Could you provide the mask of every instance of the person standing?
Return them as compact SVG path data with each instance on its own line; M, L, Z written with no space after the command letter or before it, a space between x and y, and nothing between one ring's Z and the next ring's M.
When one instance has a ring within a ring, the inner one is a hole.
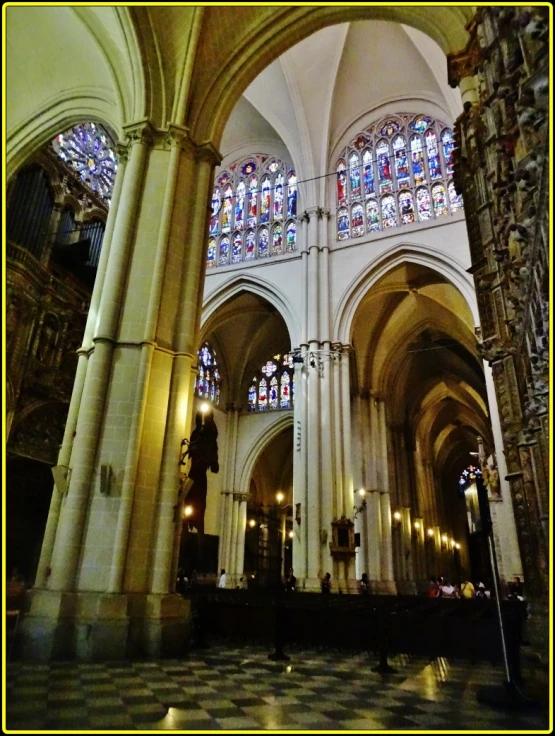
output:
M369 582L367 573L363 573L362 576L359 586L359 590L361 594L368 594L369 592Z
M466 577L461 587L461 594L462 598L467 599L474 598L475 594L475 589L473 584L469 581Z
M226 588L227 578L226 574L225 569L221 569L221 573L218 585L219 588Z
M296 586L296 578L293 573L292 567L289 571L287 578L286 577L285 588L286 592L292 592L295 590Z
M331 576L329 572L327 572L322 580L321 585L321 589L323 594L330 594L331 592Z

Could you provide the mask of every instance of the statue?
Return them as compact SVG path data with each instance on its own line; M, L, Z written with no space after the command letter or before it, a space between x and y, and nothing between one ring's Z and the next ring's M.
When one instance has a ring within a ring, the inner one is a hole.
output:
M189 440L183 440L182 446L188 446L181 458L180 465L185 465L187 456L191 459L191 466L188 474L189 482L185 484L185 504L192 506L192 512L188 519L190 529L196 528L199 534L199 547L204 533L204 519L206 507L207 483L207 472L209 468L214 474L219 472L217 439L218 431L214 419L213 410L203 415L199 410L196 414L195 423L196 425Z
M478 436L477 441L478 441L480 466L482 474L483 484L487 491L489 500L501 500L501 493L497 461L495 452L487 456L486 453L484 443L482 438Z

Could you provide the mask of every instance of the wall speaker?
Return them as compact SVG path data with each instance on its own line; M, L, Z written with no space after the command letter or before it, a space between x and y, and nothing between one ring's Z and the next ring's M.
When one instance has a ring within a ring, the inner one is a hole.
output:
M110 487L111 473L111 469L110 465L106 464L100 466L100 492L105 495L109 495Z

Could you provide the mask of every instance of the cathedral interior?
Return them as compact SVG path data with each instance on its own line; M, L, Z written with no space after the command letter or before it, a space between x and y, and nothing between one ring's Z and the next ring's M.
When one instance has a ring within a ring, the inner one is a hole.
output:
M418 664L408 643L395 649L398 672L386 687L362 660L350 668L321 651L300 663L287 690L254 645L274 627L275 592L293 587L300 607L323 606L327 573L340 629L365 591L376 606L404 605L413 627L412 606L429 598L430 580L486 587L509 605L518 579L527 608L523 669L541 699L550 663L549 228L549 7L336 6L8 7L6 11L5 414L5 578L13 623L8 649L8 725L14 728L352 729L453 727L471 716L480 728L545 728L546 709L512 717L498 711L473 712L475 688L491 681L486 661L469 671L447 658ZM235 643L180 661L203 616L224 636L210 606L246 634L250 671ZM122 661L147 700L101 712L100 693L86 694L90 672L117 691L117 667ZM360 687L359 699L331 689L331 708L318 710L320 675L340 683L341 676ZM167 708L140 663L147 657L178 693ZM75 684L73 708L50 704L55 673ZM263 607L249 634L248 614L233 618L242 599ZM226 668L245 673L245 682L227 682ZM43 689L37 703L30 705L29 684Z

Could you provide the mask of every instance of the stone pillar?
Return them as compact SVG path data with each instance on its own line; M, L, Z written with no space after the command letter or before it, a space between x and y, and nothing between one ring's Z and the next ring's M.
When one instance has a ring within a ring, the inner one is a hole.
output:
M217 155L209 144L198 146L187 140L187 130L170 125L167 131L154 131L147 122L125 127L129 141L129 158L118 174L87 325L74 394L61 459L65 456L72 471L68 495L62 502L57 529L55 502L43 553L39 583L45 580L49 590L35 590L22 631L24 656L35 657L120 658L133 654L158 656L175 655L187 646L190 617L189 603L172 593L176 546L182 525L174 518L178 507L180 443L191 425L192 393L205 266L207 207Z
M236 586L244 572L245 535L247 520L247 494L236 494L238 507L237 512L237 529L236 534L237 538L236 547L235 574L234 585Z
M126 168L117 221L114 227L108 265L100 303L93 353L90 359L77 423L76 434L71 456L72 472L68 494L60 517L52 558L52 573L47 583L50 590L71 590L75 587L83 533L103 414L107 392L111 362L125 284L132 240L141 194L144 172L150 140L148 127L142 126L128 132L131 142L129 161Z
M305 363L295 363L294 431L293 491L293 529L294 533L293 556L293 567L299 588L307 575L308 530L307 515L307 433L306 429L307 387L306 350L302 349L301 353ZM297 518L297 508L300 513Z
M88 367L89 351L92 347L92 337L97 317L106 271L116 216L119 206L127 160L128 148L120 145L117 149L118 153L118 169L115 179L112 195L112 204L108 215L102 247L82 345L78 353L78 362L63 439L58 458L58 466L69 467L70 458L77 426L77 421ZM43 541L34 587L38 589L46 587L52 556L62 503L63 494L54 486L46 529Z
M391 507L389 489L389 473L388 466L387 433L385 405L383 401L378 401L379 440L381 448L381 475L380 500L382 541L381 554L381 578L384 589L393 594L396 590L394 579L392 542Z

